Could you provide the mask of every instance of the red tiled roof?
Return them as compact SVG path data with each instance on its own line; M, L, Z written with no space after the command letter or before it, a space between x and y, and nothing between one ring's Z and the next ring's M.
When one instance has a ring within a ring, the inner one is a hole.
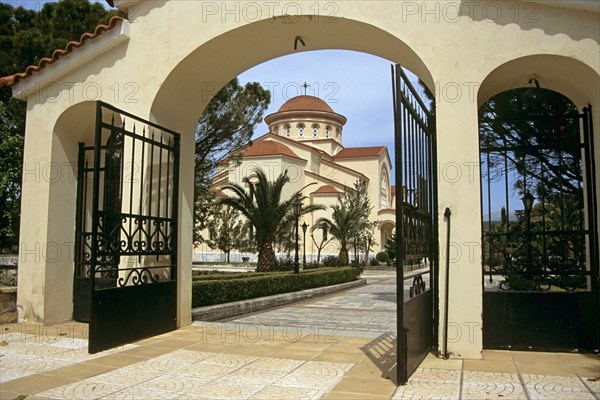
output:
M279 136L272 133L268 133L256 139L256 142L263 140L268 140L269 136L277 140L281 140L286 141L292 144L300 146L305 148L308 150L314 151L321 155L322 161L330 164L334 164L336 167L354 174L364 177L365 179L369 179L368 177L360 172L343 165L338 164L333 161L333 157L328 154L324 151L315 147L306 144L300 141L296 141L290 138L283 136Z
M270 140L261 141L255 142L242 153L242 157L260 156L277 155L284 155L289 157L298 159L303 160L288 147L280 143Z
M293 111L321 111L334 113L333 109L326 103L326 102L319 98L314 96L301 95L293 98L285 102L281 107L278 112Z
M305 170L305 174L313 176L324 182L330 182L334 184L343 186L345 191L347 189L350 190L355 190L354 188L350 188L350 187L339 182L321 175L309 170Z
M382 154L386 151L386 146L375 146L373 147L362 147L344 148L333 157L336 158L353 158L370 157L374 157L378 156Z
M98 37L103 33L112 29L116 26L119 21L123 20L123 18L116 16L112 16L107 25L99 24L95 29L93 33L84 33L78 41L70 41L66 46L64 50L58 49L54 51L51 57L42 58L37 65L29 65L24 72L5 77L0 78L0 87L11 86L17 84L20 80L25 79L32 75L34 73L46 67L46 65L52 64L73 51L76 48L82 47L87 42Z
M396 187L397 186L393 185L391 187L391 192L392 196L395 196L396 194Z
M333 186L331 185L325 185L318 188L318 189L311 193L312 194L324 194L337 193L341 193L341 191L340 191Z

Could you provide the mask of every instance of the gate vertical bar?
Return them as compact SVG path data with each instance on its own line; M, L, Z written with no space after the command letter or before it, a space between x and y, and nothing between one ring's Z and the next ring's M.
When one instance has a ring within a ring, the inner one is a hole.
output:
M171 218L173 223L172 230L172 248L171 263L173 267L171 269L171 279L177 279L178 269L178 261L177 257L178 253L178 225L179 216L178 212L179 198L179 178L180 162L179 158L180 154L180 136L177 135L173 138L174 142L174 147L173 152L174 156L173 173L173 187L172 210L172 214Z
M91 252L90 271L90 289L91 293L90 300L90 325L97 324L93 317L93 309L95 293L95 281L98 246L98 228L100 176L100 172L102 125L102 103L97 100L96 107L96 125L94 143L94 160L93 183L92 212ZM89 335L88 350L90 353L94 352L94 344L96 339L94 336L94 331L90 326Z
M403 221L403 200L404 195L403 180L402 134L403 118L400 98L401 94L400 71L401 66L397 64L392 66L394 118L394 145L395 153L394 157L396 166L395 179L397 185L395 202L396 212L396 289L397 311L397 340L396 353L397 375L396 377L398 384L405 384L407 380L406 361L406 336L404 328L404 272L403 267L404 251L403 246L404 242Z
M596 170L595 162L592 111L592 107L589 103L583 110L581 116L583 120L583 126L585 157L585 168L587 185L587 190L589 245L589 251L591 289L594 296L595 304L596 308L595 313L597 319L596 324L596 349L600 349L600 283L599 279L600 271L600 262L598 236L598 213Z
M83 265L81 254L81 243L83 236L84 229L83 222L83 213L85 213L84 180L86 175L85 168L85 144L81 142L78 143L77 182L76 209L76 224L74 250L74 254L73 297L74 295L73 304L73 320L80 320L77 303L80 300L81 296L77 289L78 284Z
M78 145L78 162L77 166L78 170L77 180L76 211L76 237L74 247L74 258L73 260L75 265L74 272L74 276L73 289L75 294L76 279L79 274L79 270L81 267L80 259L81 243L81 235L83 231L82 222L82 215L85 210L83 203L84 199L83 195L84 186L83 182L85 175L84 169L85 157L85 144L81 142Z

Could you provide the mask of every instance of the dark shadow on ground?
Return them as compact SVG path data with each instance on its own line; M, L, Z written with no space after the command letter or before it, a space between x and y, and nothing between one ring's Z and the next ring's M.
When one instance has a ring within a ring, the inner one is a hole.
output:
M371 361L379 368L382 373L382 378L389 379L397 386L398 385L397 376L397 359L396 355L397 343L397 338L395 333L390 332L386 332L360 348Z

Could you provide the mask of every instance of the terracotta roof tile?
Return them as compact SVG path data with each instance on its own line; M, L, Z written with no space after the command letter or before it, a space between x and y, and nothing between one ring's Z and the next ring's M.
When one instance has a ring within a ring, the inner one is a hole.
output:
M326 185L319 187L319 188L311 193L312 194L318 194L343 193L337 189L332 185Z
M362 147L344 148L333 157L336 158L353 158L370 157L374 157L378 156L382 154L386 151L386 146L375 146L373 147Z
M397 186L393 185L391 187L391 192L392 196L395 196L396 194L396 187Z
M54 51L51 57L42 58L38 63L38 65L29 65L24 72L0 78L0 87L11 86L15 85L20 81L29 77L35 72L39 71L48 65L56 62L61 58L69 54L76 48L82 47L87 42L100 36L101 34L114 28L123 18L116 16L112 16L107 25L99 24L95 29L93 33L85 33L80 37L79 41L69 41L64 49L58 49Z
M350 187L339 182L326 177L318 174L309 170L305 170L305 174L308 175L313 176L324 182L330 182L337 185L341 185L344 189L344 190L348 189L349 190L356 190Z
M280 108L278 112L293 111L321 111L333 113L333 109L324 101L318 97L305 95L301 95L292 98L284 103Z
M287 138L283 136L279 136L272 133L268 133L255 140L257 142L263 140L269 140L268 138L270 137L274 138L270 140L284 140L295 145L303 147L308 150L317 152L322 158L322 162L324 162L335 165L336 167L354 174L364 177L365 179L369 179L368 177L360 172L343 165L335 163L332 156L331 156L324 151L315 147L306 144L300 141L296 141L290 138Z
M288 147L280 143L270 140L261 141L255 142L242 153L242 157L260 156L277 155L284 155L289 157L298 159L303 160Z

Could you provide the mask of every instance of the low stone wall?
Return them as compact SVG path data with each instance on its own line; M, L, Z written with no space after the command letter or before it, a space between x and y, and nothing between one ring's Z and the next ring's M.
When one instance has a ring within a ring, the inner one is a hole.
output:
M17 304L17 287L0 286L0 323L15 323L18 321Z
M263 310L295 302L318 296L320 296L364 285L368 282L362 278L355 281L335 285L295 292L281 294L253 299L195 308L191 311L193 320L204 321L214 321Z
M18 321L17 304L17 274L18 256L14 254L0 254L0 323L15 323Z

